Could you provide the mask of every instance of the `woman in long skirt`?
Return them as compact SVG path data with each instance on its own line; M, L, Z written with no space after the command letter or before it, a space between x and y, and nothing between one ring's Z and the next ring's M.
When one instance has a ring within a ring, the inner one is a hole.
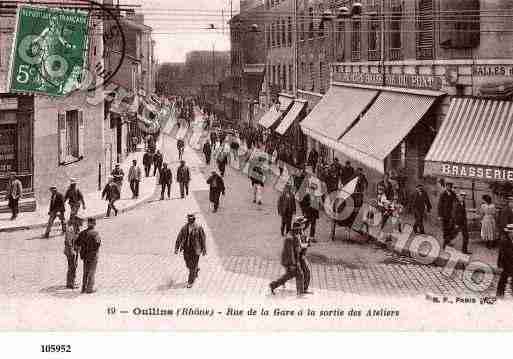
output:
M485 194L482 197L483 202L480 209L480 213L482 218L481 223L481 238L485 241L488 248L491 248L495 241L495 219L496 209L494 205L490 196Z

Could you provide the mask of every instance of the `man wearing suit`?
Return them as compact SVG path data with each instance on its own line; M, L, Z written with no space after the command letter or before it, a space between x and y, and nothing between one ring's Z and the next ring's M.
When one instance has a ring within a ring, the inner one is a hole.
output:
M54 222L57 217L60 219L63 233L66 233L66 226L64 212L65 212L64 197L61 193L58 192L56 186L50 187L51 195L48 216L49 214L49 219L47 225L45 233L42 238L49 238L49 235Z
M413 212L415 220L413 227L414 233L419 234L425 234L423 221L426 212L430 212L432 208L429 198L422 185L418 184L416 187L416 191L413 197L412 204Z
M438 203L438 215L442 225L444 243L443 244L443 248L453 239L454 233L454 222L452 217L453 213L453 208L454 204L457 200L456 196L452 189L452 183L445 183L445 190L441 194Z
M507 284L508 278L511 278L510 286L513 291L513 288L513 224L508 224L502 229L505 235L500 241L499 247L498 266L502 271L498 283L497 288L497 292L496 296L500 298L504 297L506 284Z
M168 167L167 163L163 163L163 167L160 172L160 176L159 181L161 185L161 200L164 200L164 195L166 191L166 187L167 189L167 193L168 199L170 199L170 195L172 182L172 173L170 169Z
M462 252L465 254L472 254L468 250L469 235L468 230L467 216L465 203L466 193L464 192L460 192L458 198L454 203L452 217L454 221L455 226L455 230L454 234L452 238L453 240L461 231L463 241L462 248ZM450 241L446 242L448 243L444 243L444 247L450 243Z
M302 234L303 224L298 221L294 221L292 228L292 232L285 238L281 259L281 264L286 269L286 273L278 279L270 283L271 294L275 294L275 289L285 284L289 280L296 277L296 286L298 298L304 295L304 274L302 268L300 254L301 254L300 237Z
M195 223L195 214L187 214L187 223L183 226L178 235L175 245L175 255L183 251L184 260L189 271L187 288L191 288L198 275L199 267L198 267L200 255L206 256L206 242L205 233L201 225Z
M16 178L16 173L12 172L9 177L7 188L7 193L8 205L11 210L12 215L11 220L16 219L19 211L19 200L21 196L22 192L22 185L20 180Z
M142 176L140 167L137 165L137 161L133 159L132 164L132 165L129 170L128 177L128 182L129 180L131 190L133 194L132 199L138 198L139 194L139 185Z
M186 165L184 160L182 160L177 170L177 174L176 176L178 184L179 182L181 198L183 198L189 194L189 183L191 179L190 171L188 167Z
M88 218L87 223L87 229L79 233L76 244L80 249L80 256L83 261L83 275L82 288L81 292L89 294L94 292L95 276L97 266L99 250L101 243L101 239L98 232L95 230L96 220L93 218Z

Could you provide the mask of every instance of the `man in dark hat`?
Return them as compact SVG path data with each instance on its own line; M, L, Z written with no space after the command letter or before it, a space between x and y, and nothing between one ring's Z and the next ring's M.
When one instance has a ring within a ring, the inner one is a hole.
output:
M412 204L413 212L415 220L413 227L414 233L419 234L425 234L423 221L425 216L425 212L430 212L432 207L429 198L422 185L418 184L416 187L416 190L412 200Z
M51 194L49 208L49 213L48 211L49 219L47 225L46 230L42 238L49 238L49 235L54 222L57 217L60 219L63 233L66 233L65 210L64 200L64 196L59 192L57 190L56 186L52 186L50 189Z
M163 163L163 167L160 172L160 174L159 181L161 185L161 200L164 200L164 196L167 188L167 195L169 200L170 198L171 189L172 181L172 172L170 168L169 170L167 163Z
M180 161L180 166L178 167L177 172L176 178L178 183L179 183L180 188L180 192L181 198L183 198L189 194L189 183L191 179L190 171L188 167L186 166L186 162L183 160Z
M454 223L452 215L453 215L453 207L457 200L456 196L452 189L452 183L445 183L445 190L441 194L438 203L438 215L442 225L444 243L443 244L443 249L451 241L454 235Z
M187 222L181 229L177 237L175 245L175 255L183 251L184 260L189 271L187 288L191 288L198 275L199 269L198 265L200 255L206 256L206 242L205 233L201 225L195 223L195 214L187 214Z
M93 218L88 218L87 223L87 228L79 234L76 245L80 248L80 256L83 261L83 270L82 293L87 293L89 294L94 292L95 275L98 261L98 255L101 244L101 239L99 233L95 228L96 224L96 220Z
M496 296L500 298L504 297L506 284L507 284L508 278L511 278L510 287L513 290L513 224L507 224L503 229L503 233L505 234L500 241L499 247L498 266L502 271L498 283Z

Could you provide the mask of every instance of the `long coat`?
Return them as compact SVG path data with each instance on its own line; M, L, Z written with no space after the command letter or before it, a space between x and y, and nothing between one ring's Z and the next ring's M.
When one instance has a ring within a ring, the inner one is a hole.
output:
M467 224L467 216L466 209L465 205L460 202L460 201L456 200L454 203L453 207L452 216L454 223L458 226L466 226Z
M221 193L225 194L225 185L223 180L221 176L220 176L216 174L215 175L211 175L207 180L207 185L208 183L210 187L209 194L209 199L211 202L215 202L219 197Z
M447 191L444 191L440 196L438 204L438 216L445 219L451 218L453 213L453 207L457 199L455 194L451 192L452 193L447 193Z
M179 233L175 245L175 251L182 251L186 248L189 248L186 245L186 241L192 241L192 247L196 255L200 255L201 253L206 252L206 240L205 234L203 229L200 225L194 224L187 224L182 227ZM189 226L192 226L192 232L189 237Z
M80 255L83 260L90 260L95 259L98 255L99 249L101 245L101 239L98 232L94 229L89 229L89 228L82 231L79 235L76 242L77 247L80 247Z
M160 184L171 184L172 182L172 173L171 169L166 167L167 168L163 168L160 174L159 183Z
M513 224L513 210L508 206L507 206L501 210L498 217L497 222L497 229L503 238L506 234L504 230L507 224Z
M56 192L54 196L52 195L50 202L49 209L50 212L64 212L65 210L64 202L64 198L62 194L60 192Z
M498 267L503 269L507 273L513 275L513 242L509 239L501 239L499 246Z
M432 206L428 196L426 192L422 190L420 193L416 191L413 197L411 204L414 212L416 213L423 214L427 211L431 211Z
M278 200L277 208L278 210L278 214L281 216L292 216L295 212L296 214L296 204L294 195L292 193L288 193L284 192L285 193L282 193Z
M298 266L299 254L300 249L298 240L292 235L288 235L285 240L284 243L281 256L281 264L286 267L293 266Z
M191 177L189 168L186 166L179 166L177 170L177 177L176 175L177 180L179 183L183 183L190 182Z
M321 203L321 200L313 194L309 193L307 193L303 198L300 204L304 216L308 219L318 219L319 217L319 211Z

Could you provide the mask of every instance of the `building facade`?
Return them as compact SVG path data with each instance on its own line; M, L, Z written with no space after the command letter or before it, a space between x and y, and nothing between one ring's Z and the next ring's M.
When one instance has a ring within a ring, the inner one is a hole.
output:
M103 102L88 101L87 98L96 95L83 91L77 91L65 97L54 98L42 95L10 93L7 87L7 80L11 50L13 45L16 10L3 8L0 14L0 126L2 155L0 166L0 193L5 190L8 173L14 171L22 182L29 209L34 209L36 202L46 202L49 197L49 187L54 184L61 190L65 189L72 177L80 179L80 185L85 191L97 189L98 183L98 172L106 165L103 151L105 135ZM89 46L88 61L91 73L96 74L95 65L103 62L103 41L101 32L92 32L89 37ZM103 24L100 19L94 18L96 28L102 29Z
M415 0L369 0L364 2L359 16L338 16L336 7L332 11L333 15L313 26L313 31L324 31L329 26L333 35L330 42L326 41L324 52L334 59L330 63L330 87L301 125L309 140L309 147L319 149L328 161L335 157L353 162L355 166L363 167L374 185L386 171L397 177L410 193L417 183L425 183L432 197L436 198L440 190L439 180L453 181L457 187L472 193L472 204L474 208L482 193L490 193L495 182L508 182L507 168L513 167L510 156L504 155L494 142L510 147L512 140L500 137L489 128L504 128L503 119L513 120L509 105L513 80L512 61L513 47L503 45L511 43L513 22L502 19L501 14L513 12L513 1L469 0L465 1ZM461 167L478 166L482 176L467 174ZM315 89L315 76L310 75L312 79L305 81L307 89ZM444 142L451 144L443 151L438 149ZM484 138L474 131L481 128ZM480 143L474 147L470 145L472 141ZM465 127L465 123L472 123L472 128ZM451 140L450 129L454 131Z

